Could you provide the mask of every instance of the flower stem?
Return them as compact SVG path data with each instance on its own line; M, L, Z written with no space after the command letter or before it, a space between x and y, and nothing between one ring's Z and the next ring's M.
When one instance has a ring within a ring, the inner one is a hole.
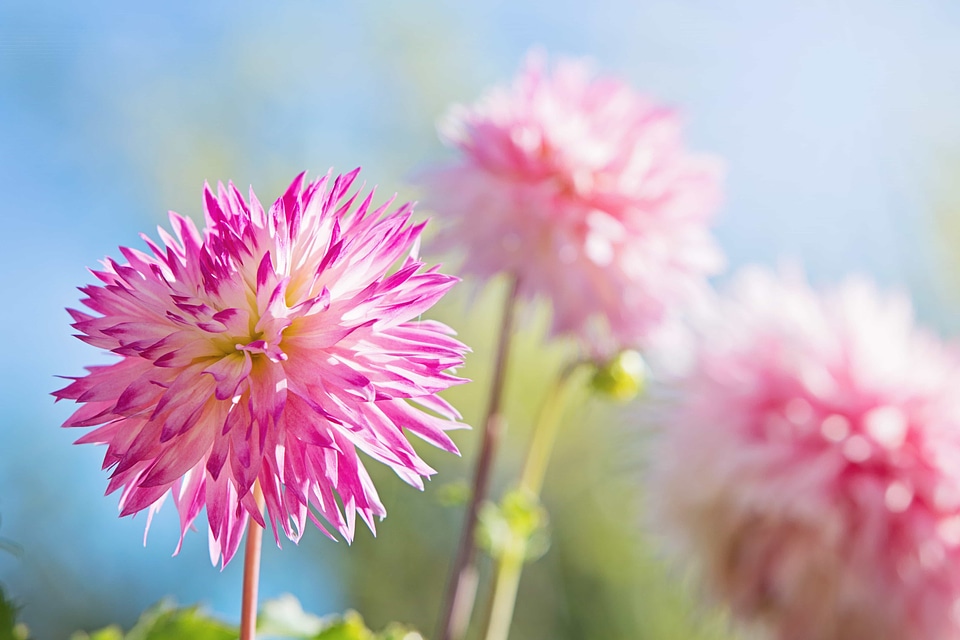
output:
M481 444L475 468L471 497L466 509L463 527L440 620L438 636L439 640L460 640L466 632L475 600L477 583L477 569L475 563L475 534L480 506L488 493L493 460L504 429L505 423L501 408L510 342L512 336L520 282L515 278L511 281L503 310L499 331L497 350Z
M570 389L573 376L581 363L575 362L566 367L557 378L542 405L535 424L532 439L521 475L519 489L538 500L558 430L566 397ZM485 640L507 640L510 628L520 579L527 552L527 538L519 535L513 535L497 560L493 589L486 631L484 635Z
M263 529L256 521L251 518L248 524L244 560L244 570L242 588L242 601L240 635L239 640L254 640L256 631L258 590ZM255 500L262 513L264 502L258 480L253 487Z
M570 390L573 376L584 363L579 360L567 365L556 379L545 400L538 415L531 442L521 475L520 488L538 497L541 491L546 471L556 438L566 398Z
M508 636L513 614L518 588L526 551L526 541L516 537L502 553L497 562L495 577L486 631L484 635L485 640L505 640Z

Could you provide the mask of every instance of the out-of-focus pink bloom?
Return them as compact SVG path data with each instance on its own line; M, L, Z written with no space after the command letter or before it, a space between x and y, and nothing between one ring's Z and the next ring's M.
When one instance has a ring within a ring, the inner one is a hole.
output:
M852 280L820 297L798 277L779 278L756 269L740 276L730 296L717 302L713 315L698 324L695 367L686 375L651 456L650 498L653 504L653 522L678 554L698 564L704 590L715 599L727 603L741 620L757 624L779 640L924 639L935 640L960 637L960 360L933 336L914 328L910 302L899 296L880 296L868 282Z
M720 164L715 158L688 153L682 144L679 118L673 111L656 104L613 77L596 77L585 61L562 60L550 71L541 55L531 54L512 87L494 87L472 107L455 106L441 122L441 138L461 153L456 163L426 174L425 204L449 221L436 240L439 248L452 253L465 253L464 272L485 279L504 272L519 277L521 296L547 299L553 308L553 334L575 335L602 353L640 344L675 307L703 288L705 276L717 271L723 261L706 227L719 201Z
M107 258L96 275L103 285L82 287L90 313L70 309L80 339L121 356L116 364L95 367L53 395L84 404L63 425L69 427L99 426L77 442L107 444L104 467L113 469L107 492L121 491L120 516L149 510L148 521L170 494L180 515L181 537L206 506L212 561L230 562L250 518L266 526L253 494L258 483L279 545L279 531L298 541L309 519L330 536L317 515L350 541L357 513L373 530L375 517L386 514L357 450L391 467L405 481L422 489L422 477L433 473L404 437L403 428L440 448L457 452L445 430L461 427L456 410L434 394L460 381L445 370L462 364L465 348L442 323L415 320L457 281L433 268L424 270L416 254L422 225L410 225L411 205L387 213L390 202L372 210L372 192L355 207L359 193L348 193L360 169L332 180L329 175L306 185L301 174L267 212L251 192L247 202L233 185L204 193L206 227L201 234L191 220L171 212L172 235L160 228L163 248L144 236L153 255L122 247L125 264Z

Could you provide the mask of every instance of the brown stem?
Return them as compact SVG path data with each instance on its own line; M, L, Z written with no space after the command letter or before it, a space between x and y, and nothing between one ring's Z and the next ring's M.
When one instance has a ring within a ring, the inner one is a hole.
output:
M240 635L239 640L254 640L256 631L258 590L263 529L256 521L251 518L248 524L244 560L244 570L242 588L242 601ZM262 513L263 507L263 498L259 483L255 481L254 488L254 495L258 506Z
M502 316L495 363L481 445L476 464L471 497L466 509L459 545L448 586L444 607L441 613L438 635L439 640L460 640L464 635L468 626L476 595L477 571L475 564L475 534L479 509L488 492L493 461L505 424L501 411L502 395L506 371L510 340L512 334L520 282L515 278L511 283Z

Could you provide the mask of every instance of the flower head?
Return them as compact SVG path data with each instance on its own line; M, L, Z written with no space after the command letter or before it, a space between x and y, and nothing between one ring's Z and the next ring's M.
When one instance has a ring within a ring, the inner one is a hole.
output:
M525 297L546 299L553 307L553 334L575 335L606 356L623 347L638 346L676 306L703 287L704 277L718 270L722 259L705 226L719 199L719 163L713 158L688 153L682 146L678 115L637 94L618 79L594 76L587 62L562 59L551 72L540 55L532 54L512 86L492 88L476 105L454 107L441 123L441 137L461 153L457 163L427 173L425 204L450 220L437 242L445 251L466 251L464 271L483 279L505 272L519 279L519 293Z
M766 628L774 638L831 640L867 638L895 640L954 638L960 633L960 393L960 360L933 336L914 328L909 303L902 297L879 295L866 281L851 280L825 295L818 295L798 278L782 280L759 270L741 275L731 296L718 302L711 316L698 323L695 367L687 374L653 451L650 490L655 522L679 554L697 561L705 590L714 598L726 602L740 618Z
M144 236L152 254L121 247L126 263L107 259L94 274L103 284L81 288L91 313L69 310L81 340L121 356L115 364L95 367L53 395L83 404L63 426L96 427L77 442L107 444L103 468L112 468L107 493L120 490L120 515L149 510L148 520L171 494L180 516L181 538L205 506L209 523L211 557L226 564L235 553L249 518L265 526L255 495L258 486L278 544L280 531L297 541L309 519L330 536L319 517L350 540L357 513L369 526L386 512L357 451L390 466L404 481L422 488L422 477L433 473L402 434L404 428L435 446L457 452L445 430L462 426L455 410L435 393L461 381L446 371L461 364L466 349L442 323L415 320L452 286L456 279L423 267L416 254L422 225L410 225L410 204L388 213L389 202L374 210L371 193L355 207L359 193L348 193L359 170L332 180L330 175L308 184L299 175L267 212L251 192L247 202L233 185L204 192L206 227L201 233L190 219L171 212L172 235L160 228L162 247Z

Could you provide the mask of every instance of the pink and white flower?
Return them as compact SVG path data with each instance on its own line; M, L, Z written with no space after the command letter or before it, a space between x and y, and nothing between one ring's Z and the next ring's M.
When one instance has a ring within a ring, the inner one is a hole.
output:
M706 227L719 201L720 167L716 158L688 153L682 144L678 114L651 101L615 78L595 76L586 61L562 60L550 71L541 55L532 54L512 85L493 88L471 107L454 106L442 121L440 131L445 143L461 152L457 161L425 175L425 204L450 222L437 237L437 247L452 253L465 252L464 272L485 280L503 272L517 278L522 297L546 299L553 307L553 335L575 335L599 352L608 354L625 347L638 346L673 310L703 289L705 276L717 272L723 260Z
M729 605L739 619L758 625L779 640L872 638L884 640L945 639L960 635L960 359L933 336L914 327L910 304L904 297L879 295L865 280L851 280L821 296L797 277L781 279L757 269L741 275L731 293L696 325L695 367L680 381L680 390L652 452L649 490L654 523L679 557L694 561L707 594Z
M63 426L95 428L76 442L107 444L103 467L112 470L107 492L120 491L120 516L149 511L148 522L169 494L178 507L182 536L206 506L212 561L230 562L250 518L265 526L255 494L259 489L278 544L280 531L298 541L309 519L330 536L322 520L350 541L357 514L371 527L386 512L357 451L390 466L404 481L422 489L422 478L434 473L404 437L403 428L445 451L458 451L445 431L463 426L456 411L436 394L461 380L447 371L462 364L466 349L444 324L419 319L457 280L423 265L416 253L423 224L411 225L412 205L387 212L392 201L373 209L371 192L357 204L359 192L348 193L359 170L306 184L301 174L267 212L251 191L247 202L233 185L204 192L206 227L201 233L190 219L171 212L172 234L159 229L162 246L143 236L151 253L121 247L125 263L106 258L102 270L92 272L103 284L81 287L89 312L69 310L81 340L119 355L117 363L93 368L53 395L83 404Z

